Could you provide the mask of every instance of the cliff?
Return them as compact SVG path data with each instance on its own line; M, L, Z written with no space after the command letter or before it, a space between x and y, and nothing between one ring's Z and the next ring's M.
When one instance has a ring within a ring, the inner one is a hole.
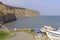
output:
M3 4L4 3L0 2L0 20L1 22L0 23L12 21L18 19L16 18L25 17L33 17L40 16L39 12L37 11L31 10L24 8L15 7Z
M15 14L17 18L18 17L32 17L39 16L40 15L38 11L31 10L24 8L20 8L7 5L6 5L1 2L0 3L0 13L1 11L4 15L11 14Z

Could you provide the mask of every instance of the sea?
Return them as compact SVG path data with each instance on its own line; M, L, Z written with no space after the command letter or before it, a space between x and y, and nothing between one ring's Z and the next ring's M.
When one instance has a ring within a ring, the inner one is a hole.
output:
M42 16L44 15L37 17L29 17L21 18L17 18L17 20L15 21L4 24L4 26L5 26L10 29L14 29L15 28L19 29L26 28L33 28L40 27L41 28L45 26L51 26L57 29L60 27L60 16Z

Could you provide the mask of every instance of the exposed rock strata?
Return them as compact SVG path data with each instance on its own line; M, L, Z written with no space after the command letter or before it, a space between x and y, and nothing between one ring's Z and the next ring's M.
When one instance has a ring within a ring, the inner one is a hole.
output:
M6 22L14 20L16 20L16 16L17 18L20 17L18 18L23 17L33 17L40 16L39 12L37 11L31 10L24 8L20 8L7 5L6 5L1 2L0 3L0 14L2 14L0 18L3 18L0 20L4 20Z

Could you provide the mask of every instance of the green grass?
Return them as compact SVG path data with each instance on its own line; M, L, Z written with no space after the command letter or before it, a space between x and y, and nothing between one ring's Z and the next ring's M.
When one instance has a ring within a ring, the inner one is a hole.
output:
M35 34L32 32L30 32L32 31L27 29L25 30L18 30L16 31L12 30L9 32L2 32L4 31L0 32L0 40L4 40L8 38L13 37L15 36L15 32L26 32L31 34ZM12 34L13 32L13 36Z
M0 32L0 40L2 40L8 37L9 35L9 33L7 32Z

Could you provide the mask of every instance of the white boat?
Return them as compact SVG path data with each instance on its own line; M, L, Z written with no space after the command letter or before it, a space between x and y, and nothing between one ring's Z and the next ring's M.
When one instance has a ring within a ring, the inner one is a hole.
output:
M60 32L56 31L54 31L46 30L46 33L49 39L50 38L52 40L60 40Z
M51 30L43 29L46 33L49 39L54 40L60 40L60 29L56 31Z

